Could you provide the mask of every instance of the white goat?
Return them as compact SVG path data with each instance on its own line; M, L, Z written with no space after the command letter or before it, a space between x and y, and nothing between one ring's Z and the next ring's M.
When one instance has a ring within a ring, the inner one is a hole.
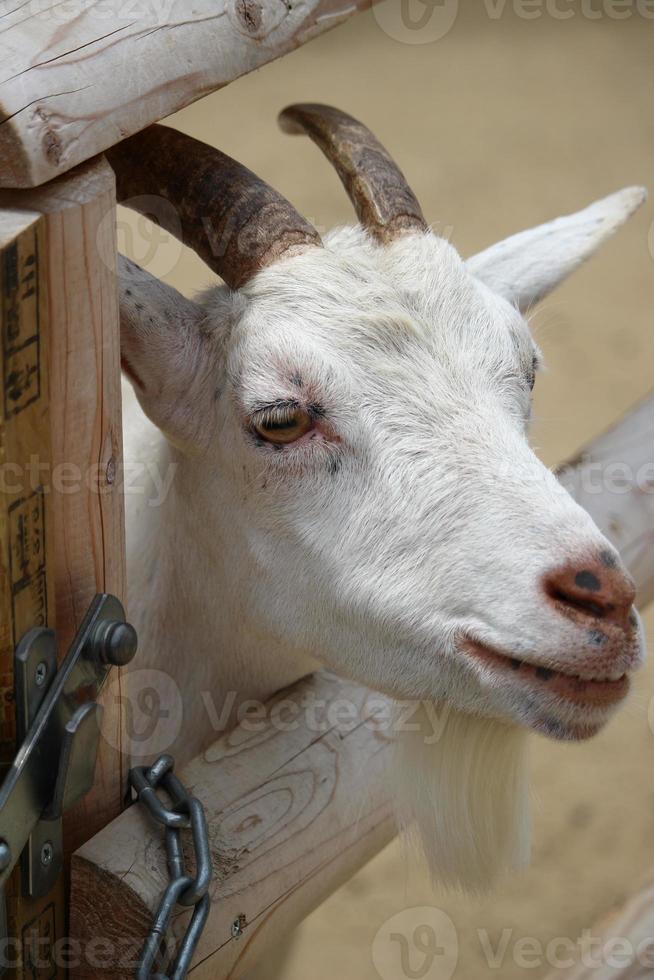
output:
M432 746L418 733L400 738L396 784L402 818L417 822L430 864L442 878L482 886L524 852L527 824L523 750L527 728L558 739L583 739L597 732L623 698L644 651L632 584L614 549L533 453L527 442L531 392L540 357L522 312L549 291L612 234L645 198L642 189L628 188L571 215L510 238L464 262L451 245L430 231L400 171L368 130L350 117L326 106L291 107L280 117L286 130L308 132L337 168L361 222L320 237L275 191L222 153L166 127L152 127L111 151L121 200L155 219L192 246L226 282L192 303L126 260L121 267L121 324L124 367L155 430L144 423L132 431L130 454L176 469L169 493L158 508L136 507L128 516L129 610L140 637L138 664L169 673L182 693L183 725L171 750L187 759L216 737L204 711L203 691L219 703L233 690L243 699L263 699L321 665L398 699L420 699L424 725L433 702L450 706L443 736ZM171 738L181 729L174 717Z

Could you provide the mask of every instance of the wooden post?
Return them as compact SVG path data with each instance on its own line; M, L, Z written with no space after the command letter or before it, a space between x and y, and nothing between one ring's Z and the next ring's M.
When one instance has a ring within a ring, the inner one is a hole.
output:
M52 466L49 476L54 523L54 593L60 654L66 650L95 592L111 592L124 601L124 537L118 305L115 271L115 192L113 170L100 158L81 166L41 188L31 191L0 191L0 209L29 210L42 214L45 234L44 271L48 287L51 342L47 365L51 393ZM114 696L104 707L103 734L94 790L65 817L66 850L72 850L120 812L124 786L123 761L120 752L120 699Z
M14 705L14 649L21 636L32 626L55 626L53 503L42 468L47 472L51 465L48 364L49 334L47 279L48 256L44 221L37 212L0 212L0 504L0 749L3 768L10 762L16 752L16 723ZM21 895L20 867L16 867L6 887L8 942L0 958L0 967L12 967L12 975L25 978L38 976L63 977L64 971L56 965L54 943L64 935L65 919L63 877L48 895L36 900Z

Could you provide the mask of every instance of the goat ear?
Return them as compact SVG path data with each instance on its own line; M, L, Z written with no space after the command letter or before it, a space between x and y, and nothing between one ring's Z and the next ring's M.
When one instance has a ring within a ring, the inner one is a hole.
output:
M598 201L583 210L511 236L470 258L467 263L470 272L494 291L516 305L523 311L546 295L607 240L646 199L646 191L639 187L629 187Z
M205 315L203 309L123 256L119 256L119 288L122 368L132 383L142 408L151 421L174 443L183 447L197 448L206 442L208 412L202 402L209 400L207 341L201 330Z

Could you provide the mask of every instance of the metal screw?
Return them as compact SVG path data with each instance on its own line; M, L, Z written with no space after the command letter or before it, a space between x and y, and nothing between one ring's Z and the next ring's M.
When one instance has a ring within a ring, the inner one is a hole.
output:
M38 687L43 686L47 677L48 671L48 667L46 661L42 661L36 666L35 677L35 682Z
M42 846L40 856L41 863L44 867L50 865L53 859L54 855L54 849L52 844L50 841L46 841Z
M93 639L93 650L103 663L107 663L117 666L123 666L129 663L135 655L137 650L137 637L135 629L127 622L105 621L99 624Z
M11 852L8 844L4 840L0 840L0 872L5 871L9 866L11 862Z
M246 918L244 914L240 914L237 919L234 920L231 927L231 934L234 939L238 939L242 936L245 924L246 924Z

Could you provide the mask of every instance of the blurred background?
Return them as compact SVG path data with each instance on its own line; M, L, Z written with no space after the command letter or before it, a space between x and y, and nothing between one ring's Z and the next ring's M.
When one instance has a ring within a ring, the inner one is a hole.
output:
M410 180L427 216L466 256L508 234L574 209L627 184L654 184L654 113L653 108L654 4L584 0L584 4L559 0L486 0L465 6L450 0L388 0L385 4L174 116L172 124L234 155L279 189L320 228L353 221L352 209L333 171L309 140L281 135L276 126L277 111L293 101L326 101L359 116L389 148ZM557 936L574 939L627 896L654 863L654 735L648 724L648 707L654 692L654 661L641 671L630 704L600 737L583 745L560 745L533 738L534 864L483 901L435 891L416 861L408 863L398 842L388 848L305 921L290 943L256 972L259 980L378 980L401 980L410 975L431 980L542 977L551 971L543 957L523 955L525 936L546 943ZM654 357L654 203L652 199L601 252L533 313L532 324L549 368L536 382L533 442L547 464L560 463L651 389ZM415 960L413 974L373 957L374 936L394 914L415 906L433 906L450 916L459 939L456 965L447 957ZM147 264L187 294L211 282L211 275L194 257L172 249ZM144 261L128 242L132 219L122 214L118 246ZM644 616L650 635L654 635L654 615Z

